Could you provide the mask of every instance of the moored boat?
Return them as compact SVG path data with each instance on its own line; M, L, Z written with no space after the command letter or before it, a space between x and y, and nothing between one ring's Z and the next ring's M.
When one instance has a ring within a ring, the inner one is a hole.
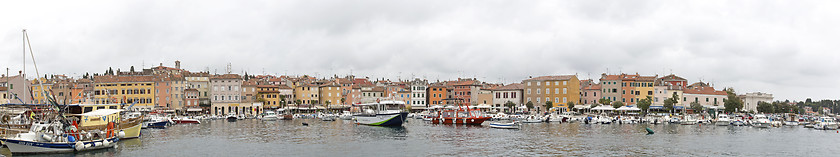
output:
M493 128L508 129L518 129L520 128L520 124L521 123L513 121L515 122L492 122L488 125Z
M176 118L171 121L175 122L177 124L198 124L202 123L198 120L187 117L179 117L181 118Z
M354 105L359 107L359 113L353 115L356 124L366 125L381 126L400 126L406 121L408 112L405 111L405 102L399 101L382 101L378 103L364 104Z
M762 114L758 114L754 116L754 120L751 121L751 124L756 127L761 128L769 128L771 125L771 123L767 116L766 116Z
M720 114L717 116L717 120L715 121L715 125L720 126L728 126L732 123L728 115L724 114Z

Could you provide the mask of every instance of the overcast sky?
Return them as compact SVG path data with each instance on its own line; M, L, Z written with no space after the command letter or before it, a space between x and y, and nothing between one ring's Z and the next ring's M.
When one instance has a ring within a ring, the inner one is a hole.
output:
M397 1L393 0L371 1L322 0L282 1L167 1L0 1L0 50L0 66L7 67L14 73L21 69L22 52L21 29L27 28L41 74L65 74L78 77L86 72L102 73L109 67L126 71L129 67L174 66L174 61L179 59L186 70L224 73L226 64L231 63L234 73L294 75L308 74L322 77L351 74L376 78L404 79L414 77L441 80L468 77L490 82L518 82L530 76L576 74L582 79L598 79L601 73L635 73L661 76L673 73L695 82L699 81L710 82L719 89L733 86L739 93L760 91L774 94L777 100L832 99L840 99L840 52L836 52L840 44L840 1L553 1ZM31 59L27 59L27 72L34 76Z

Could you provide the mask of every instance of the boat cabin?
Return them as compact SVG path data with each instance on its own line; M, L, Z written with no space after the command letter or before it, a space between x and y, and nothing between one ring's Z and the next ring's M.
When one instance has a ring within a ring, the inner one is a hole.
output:
M71 104L69 105L68 106L68 114L82 114L102 109L110 109L121 110L122 108L122 104Z
M384 113L387 111L401 111L405 110L405 102L399 101L382 101L378 103L361 104L357 105L359 109L353 111L359 111L363 114L371 114Z
M106 126L109 122L120 123L120 110L114 109L97 109L97 110L81 114L71 114L70 116L78 118L78 126L84 130L86 128Z

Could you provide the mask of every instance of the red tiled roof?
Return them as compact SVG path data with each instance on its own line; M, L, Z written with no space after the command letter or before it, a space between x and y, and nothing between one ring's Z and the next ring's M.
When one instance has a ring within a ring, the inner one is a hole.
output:
M715 95L726 95L728 94L724 91L718 91L716 90L712 87L698 87L696 88L684 89L684 91L683 92L687 94L698 94Z
M511 84L496 88L494 90L498 91L507 90L521 90L525 87L522 84L518 83L515 83Z
M569 80L574 77L576 76L574 75L558 75L556 76L541 76L528 79L524 80L527 81L538 81L555 80Z
M149 75L137 76L124 76L108 75L105 75L101 76L95 76L94 78L95 82L100 83L107 83L126 82L154 82L155 80L154 76Z
M222 75L215 75L210 77L210 79L241 79L240 75L236 74L224 74Z
M601 89L601 85L599 84L595 84L588 86L584 87L585 90L599 90Z

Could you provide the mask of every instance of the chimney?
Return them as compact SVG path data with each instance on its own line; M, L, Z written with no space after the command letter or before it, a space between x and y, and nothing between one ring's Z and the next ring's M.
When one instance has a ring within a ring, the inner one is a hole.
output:
M161 62L159 65L159 66L163 66Z
M177 61L176 59L175 63L175 67L176 69L180 69L180 61Z

